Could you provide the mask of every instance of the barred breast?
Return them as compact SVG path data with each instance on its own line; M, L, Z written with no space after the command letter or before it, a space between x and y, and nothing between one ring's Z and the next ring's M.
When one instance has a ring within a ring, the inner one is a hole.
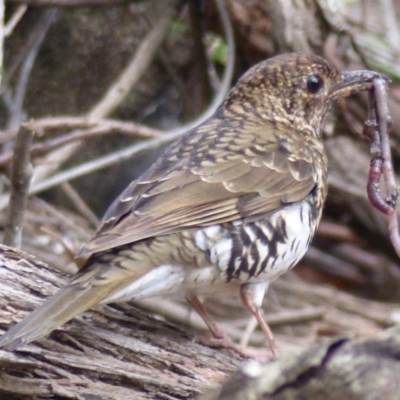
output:
M143 242L142 246L136 244L135 251L118 249L118 255L113 255L113 265L116 266L116 260L119 256L122 260L121 268L129 268L129 263L138 264L143 253L143 258L149 259L149 255L154 254L152 270L142 277L133 281L106 298L102 303L140 299L153 296L172 295L176 293L183 294L192 290L198 293L215 293L220 285L233 284L233 288L246 283L270 282L289 270L303 257L312 239L319 216L315 216L317 208L309 199L294 203L255 221L238 220L231 223L214 225L195 229ZM162 261L158 261L155 253L157 249L157 254L162 254ZM175 246L178 239L182 246Z
M208 254L210 261L220 272L226 282L236 282L240 283L270 281L278 277L293 267L304 255L314 234L318 217L315 219L316 208L309 200L295 203L265 217L253 222L239 220L229 224L212 226L198 229L195 236L196 245Z

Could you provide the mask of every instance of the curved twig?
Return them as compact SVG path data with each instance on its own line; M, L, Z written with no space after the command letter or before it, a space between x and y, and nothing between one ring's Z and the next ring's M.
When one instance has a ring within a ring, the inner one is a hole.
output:
M188 131L201 123L214 114L229 90L233 74L235 59L235 47L233 29L228 13L223 0L216 0L221 19L224 29L228 46L228 58L226 67L223 76L220 90L215 96L212 102L205 112L199 116L196 120L172 131L160 137L138 144L136 143L125 149L120 150L113 153L88 162L81 165L59 173L49 178L35 184L31 189L31 194L37 193L55 186L67 181L107 167L121 161L126 160L143 151L153 149L169 143L176 139ZM3 204L0 200L0 210Z

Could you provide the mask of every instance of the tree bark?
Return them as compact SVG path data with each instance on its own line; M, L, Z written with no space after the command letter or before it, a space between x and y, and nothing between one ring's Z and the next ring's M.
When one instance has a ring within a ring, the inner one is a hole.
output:
M117 400L132 399L178 399L193 398L204 392L203 400L288 399L326 398L330 400L372 398L398 399L400 366L398 360L400 353L400 327L358 339L336 338L296 353L287 352L266 363L247 361L221 388L215 389L244 361L235 354L226 350L209 348L195 342L189 334L174 326L150 316L128 304L109 306L101 306L85 313L53 332L49 337L24 346L14 353L0 350L0 399L40 399L44 398ZM66 278L28 254L5 246L0 246L0 328L6 330L66 283Z
M259 399L268 400L310 399L343 400L373 399L398 400L400 391L400 365L399 361L400 349L400 328L394 328L368 337L357 339L342 338L326 341L319 345L302 351L295 357L291 355L277 359L264 365L255 361L249 362L231 377L221 389L200 398L200 400L254 400Z
M37 399L44 398L117 400L132 399L172 399L191 398L219 384L238 367L241 360L237 355L227 350L209 348L195 342L191 335L170 324L150 316L128 304L101 306L78 317L52 333L49 337L24 346L14 353L0 350L0 399ZM66 283L67 279L30 255L8 247L0 246L0 328L6 330Z

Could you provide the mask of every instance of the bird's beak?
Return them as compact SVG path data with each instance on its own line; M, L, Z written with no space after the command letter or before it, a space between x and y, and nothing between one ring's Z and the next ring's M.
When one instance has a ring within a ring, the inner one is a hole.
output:
M342 97L346 97L361 91L370 90L373 86L373 81L376 79L383 79L387 84L390 80L384 75L374 71L364 70L360 70L358 71L346 71L341 73L341 82L333 86L330 92L330 97L333 99L337 99Z

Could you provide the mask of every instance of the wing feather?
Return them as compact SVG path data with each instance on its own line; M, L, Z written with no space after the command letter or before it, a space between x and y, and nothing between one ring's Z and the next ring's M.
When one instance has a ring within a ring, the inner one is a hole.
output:
M93 239L84 247L79 255L87 255L125 244L198 226L203 226L232 221L241 218L250 218L257 214L271 212L286 203L298 201L306 197L316 185L316 174L312 158L309 154L300 159L289 160L287 148L281 144L272 127L265 126L263 132L250 131L239 141L243 151L229 152L228 139L235 140L235 133L228 132L219 143L217 135L210 135L196 139L195 135L201 133L195 131L188 137L170 147L152 168L141 178L131 184L110 208L106 214L103 224ZM196 154L194 140L202 140L209 143L200 148L210 148L207 153ZM259 141L253 140L257 136L263 135L265 146L260 148ZM242 126L240 133L247 132Z

